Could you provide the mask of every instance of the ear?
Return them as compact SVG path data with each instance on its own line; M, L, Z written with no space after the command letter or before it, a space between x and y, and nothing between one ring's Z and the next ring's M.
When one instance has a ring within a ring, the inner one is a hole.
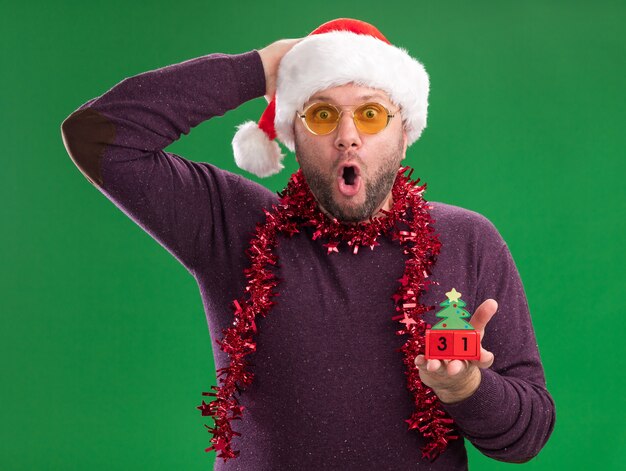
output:
M294 154L296 157L296 163L297 161L299 166L300 164L300 157L298 154L298 139L299 134L302 130L303 129L298 129L298 119L294 119L293 122L293 136Z
M299 166L300 165L300 161L299 156L297 151L298 145L297 147L298 138L297 121L299 120L294 120L293 129L292 127L294 139L294 148L295 159Z
M406 158L406 154L408 141L408 137L406 132L403 128L403 155L402 160L404 160Z

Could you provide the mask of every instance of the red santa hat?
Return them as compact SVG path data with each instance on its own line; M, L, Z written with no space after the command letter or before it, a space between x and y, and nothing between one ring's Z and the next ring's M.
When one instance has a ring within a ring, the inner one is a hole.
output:
M282 161L284 157L277 142L276 137L291 151L295 151L293 124L297 113L311 96L322 90L351 83L385 91L396 105L401 107L403 123L410 145L418 139L426 125L429 88L429 78L422 64L410 56L405 49L394 46L372 25L358 20L342 18L327 22L316 29L284 55L278 68L276 93L257 123L249 121L239 126L232 142L235 160L239 167L263 178L277 173L283 168Z

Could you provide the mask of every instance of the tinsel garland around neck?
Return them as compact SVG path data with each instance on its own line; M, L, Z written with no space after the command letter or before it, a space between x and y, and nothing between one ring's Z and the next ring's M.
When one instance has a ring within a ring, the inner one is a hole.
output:
M235 396L251 384L255 375L249 371L244 357L256 351L254 336L257 332L256 315L266 316L274 304L275 289L279 283L272 269L279 262L275 250L280 235L291 237L304 226L312 227L312 239L328 240L323 244L329 256L343 248L342 241L355 255L363 246L373 250L378 244L377 239L384 234L400 242L407 257L399 288L393 296L395 312L391 320L400 322L396 334L409 337L400 349L403 353L407 386L414 400L415 410L406 421L410 430L418 430L428 441L422 449L423 457L433 460L445 450L449 441L458 438L452 419L446 414L434 392L421 381L414 359L425 350L424 340L426 325L421 316L435 307L420 304L418 296L434 282L427 279L439 253L441 245L433 229L428 204L422 197L427 185L418 186L419 179L415 181L410 179L413 170L408 167L401 167L392 188L393 205L391 209L365 223L345 224L329 217L320 210L300 170L292 175L285 190L279 193L279 203L273 206L271 211L265 210L266 220L264 224L259 224L246 252L252 263L244 272L247 279L246 293L241 299L233 301L234 319L231 327L223 330L224 337L217 341L221 349L230 356L229 366L216 370L221 386L211 386L212 391L201 395L214 397L213 401L198 406L204 416L212 416L215 423L213 428L205 425L213 436L210 441L213 445L204 451L215 450L224 461L238 456L239 450L232 450L232 437L242 435L232 429L231 421L242 418L243 408Z

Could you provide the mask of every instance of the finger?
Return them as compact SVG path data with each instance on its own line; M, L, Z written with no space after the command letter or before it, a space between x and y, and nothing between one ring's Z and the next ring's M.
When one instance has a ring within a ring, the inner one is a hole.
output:
M495 357L493 353L481 347L480 358L477 365L480 368L489 368L493 363L495 359Z
M468 368L469 364L466 360L453 360L448 363L447 367L447 371L448 375L453 376L457 375L463 371Z
M483 333L486 325L491 319L496 312L498 307L498 303L493 299L487 299L477 308L474 314L470 319L470 323L474 328L474 329Z
M427 360L426 366L426 370L429 372L433 373L438 372L444 368L445 366L444 362L440 360L434 359L430 360Z
M426 363L425 355L421 354L419 355L417 355L415 359L415 364L418 368L424 366Z

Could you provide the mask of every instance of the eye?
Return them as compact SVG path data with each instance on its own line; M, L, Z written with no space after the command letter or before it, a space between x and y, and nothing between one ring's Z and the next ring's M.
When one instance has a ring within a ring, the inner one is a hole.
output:
M381 109L377 106L373 105L366 105L360 110L360 114L363 119L373 121L377 119L381 113Z
M337 111L327 104L319 104L311 107L307 113L307 118L309 122L324 123L331 123L337 120Z
M321 109L316 112L315 117L320 120L326 120L330 118L330 114L328 110L326 109Z

